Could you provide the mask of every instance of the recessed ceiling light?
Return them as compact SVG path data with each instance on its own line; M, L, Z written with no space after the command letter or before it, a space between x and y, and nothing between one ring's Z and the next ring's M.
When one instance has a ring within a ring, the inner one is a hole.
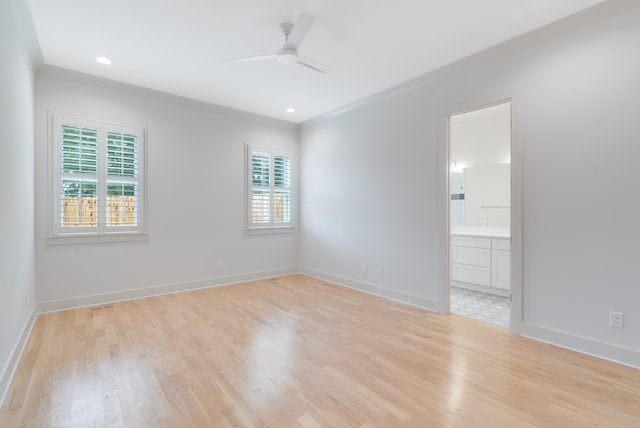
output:
M108 65L111 64L111 60L108 59L108 58L100 56L96 58L96 61L102 64Z
M287 108L286 111L288 113L294 113L296 111L295 108Z

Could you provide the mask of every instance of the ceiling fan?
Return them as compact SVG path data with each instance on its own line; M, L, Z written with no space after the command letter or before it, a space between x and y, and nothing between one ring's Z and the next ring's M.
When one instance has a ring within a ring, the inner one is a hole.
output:
M298 49L314 21L316 17L303 13L301 13L296 21L295 25L291 23L281 23L279 27L285 38L285 44L274 54L244 57L231 59L231 61L238 62L245 62L275 59L282 64L292 64L296 63L312 70L325 74L331 71L329 67L310 58L298 54Z

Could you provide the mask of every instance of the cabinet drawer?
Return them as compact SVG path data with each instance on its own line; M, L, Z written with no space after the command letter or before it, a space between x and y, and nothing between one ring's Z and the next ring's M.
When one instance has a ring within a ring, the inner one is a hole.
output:
M510 251L510 240L508 239L494 239L496 238L492 239L492 247L493 249Z
M462 236L453 236L453 246L458 246L480 248L484 248L491 249L491 239L489 238L470 237Z
M452 250L452 262L462 264L485 267L491 267L491 249L480 248L464 247L454 246Z
M454 263L452 266L452 278L454 281L458 281L482 285L489 286L491 282L491 271L489 267L482 267L459 264Z

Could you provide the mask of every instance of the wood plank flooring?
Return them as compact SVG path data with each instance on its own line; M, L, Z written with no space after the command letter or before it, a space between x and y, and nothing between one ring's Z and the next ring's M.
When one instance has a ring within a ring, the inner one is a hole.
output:
M41 315L36 322L0 415L1 427L407 427L640 427L640 371L516 336L503 329L453 315L443 316L299 275Z

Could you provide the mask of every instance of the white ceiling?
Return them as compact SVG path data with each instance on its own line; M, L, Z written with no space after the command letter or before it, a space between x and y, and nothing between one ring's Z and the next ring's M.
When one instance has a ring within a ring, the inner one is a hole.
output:
M64 68L207 102L298 123L335 110L460 59L602 2L598 0L226 0L193 0L171 1L144 0L28 0L45 64ZM324 75L296 65L286 65L271 61L241 63L229 62L229 58L274 53L284 42L277 24L285 21L294 22L301 12L314 15L316 19L298 52L331 67L331 73ZM110 66L97 64L96 56L105 56L113 60ZM298 110L292 114L285 112L286 107L294 107Z

